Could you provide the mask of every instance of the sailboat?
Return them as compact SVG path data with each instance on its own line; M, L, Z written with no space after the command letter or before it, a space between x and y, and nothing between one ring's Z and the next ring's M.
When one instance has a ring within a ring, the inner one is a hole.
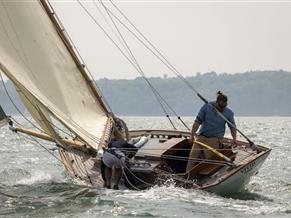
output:
M200 189L220 194L236 192L242 190L249 181L252 176L256 174L270 152L271 148L244 141L238 141L235 149L232 148L231 139L225 138L223 142L225 149L221 150L214 150L203 144L203 148L212 150L213 156L209 159L199 159L190 174L185 170L192 144L188 140L190 135L189 131L143 129L145 130L128 130L124 121L113 114L95 83L92 76L81 60L80 56L63 27L51 5L47 0L37 1L0 1L0 69L13 83L23 103L35 121L33 129L26 129L16 124L12 116L7 116L4 111L0 109L0 125L9 124L11 130L18 133L53 142L57 146L61 160L67 172L77 184L95 187L103 187L102 167L102 153L107 150L114 130L118 129L122 134L123 139L137 145L138 149L136 154L124 168L123 179L125 188L134 189L143 189L162 184L166 181L171 180L179 187Z

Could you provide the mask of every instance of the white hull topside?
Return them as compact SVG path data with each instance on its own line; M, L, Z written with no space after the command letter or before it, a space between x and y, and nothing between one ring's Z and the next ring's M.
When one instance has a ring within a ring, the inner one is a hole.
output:
M270 153L271 150L268 151L263 153L255 159L246 164L235 169L235 172L231 172L230 175L227 175L221 178L216 184L203 188L204 190L218 194L223 195L244 191L245 187L250 181L251 177L257 174L260 168Z

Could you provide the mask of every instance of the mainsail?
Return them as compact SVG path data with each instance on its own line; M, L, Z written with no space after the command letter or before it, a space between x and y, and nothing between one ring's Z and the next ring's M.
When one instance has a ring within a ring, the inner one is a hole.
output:
M84 70L80 69L80 65L62 38L55 24L47 12L49 7L46 1L0 1L0 68L14 84L23 102L37 123L38 123L45 133L54 136L55 134L52 127L51 116L58 120L81 139L93 148L98 149L108 140L113 122L106 107L101 98L92 87L93 78L88 74L84 75Z

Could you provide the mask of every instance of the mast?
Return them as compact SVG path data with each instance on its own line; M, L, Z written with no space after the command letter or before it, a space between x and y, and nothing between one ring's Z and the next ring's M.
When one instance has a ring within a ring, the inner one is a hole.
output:
M64 33L64 28L62 28L61 23L57 17L53 9L48 0L38 0L40 1L48 16L52 22L56 29L60 37L67 49L71 55L75 63L82 75L86 81L92 92L96 98L96 99L101 105L103 109L103 110L107 115L108 116L111 112L108 107L104 102L101 95L97 90L97 88L94 82L90 77L88 71L87 73L86 67L81 61L74 49L74 48L67 36Z

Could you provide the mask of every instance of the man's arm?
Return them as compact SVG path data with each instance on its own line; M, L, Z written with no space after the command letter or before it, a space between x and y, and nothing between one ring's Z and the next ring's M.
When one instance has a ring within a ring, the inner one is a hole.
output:
M200 109L198 114L192 126L192 128L189 140L192 145L193 139L194 141L194 136L198 136L197 135L196 133L198 129L202 122L203 124L204 120L204 119L206 111L207 104L204 104Z
M230 128L231 133L233 140L233 145L236 145L236 138L237 132L236 128Z
M196 119L194 123L193 123L191 132L190 137L189 139L191 143L192 143L194 139L195 138L193 137L198 135L196 133L200 125L200 124Z
M237 131L235 127L236 127L235 118L234 120L234 115L233 111L230 110L230 112L227 117L228 121L233 124L231 126L229 123L227 124L230 130L233 140L233 145L236 145L236 139Z

